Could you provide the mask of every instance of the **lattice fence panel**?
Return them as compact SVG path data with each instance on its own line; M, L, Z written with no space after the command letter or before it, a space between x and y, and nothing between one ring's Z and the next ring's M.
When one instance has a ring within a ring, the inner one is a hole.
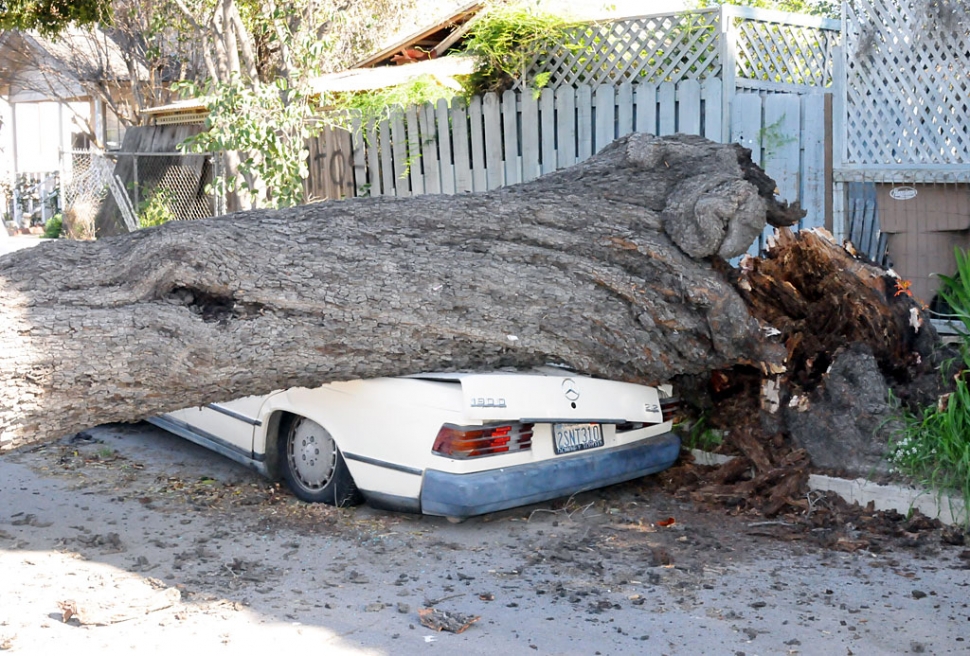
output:
M532 80L539 73L549 73L548 89L584 85L619 84L626 81L644 83L679 82L685 79L702 79L719 76L721 65L718 43L720 16L718 11L708 10L681 14L633 18L575 27L571 41L553 44L533 61L526 78Z
M738 18L733 19L736 31L736 63L737 77L742 79L820 87L829 87L833 79L835 49L839 42L839 33L834 30Z
M846 42L846 163L861 165L928 164L935 165L970 164L970 22L970 5L964 0L854 0L848 4Z

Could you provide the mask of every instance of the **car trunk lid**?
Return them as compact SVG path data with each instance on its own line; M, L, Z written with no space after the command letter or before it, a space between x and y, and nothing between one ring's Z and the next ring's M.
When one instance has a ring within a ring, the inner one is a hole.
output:
M663 421L658 390L652 387L620 382L595 379L574 375L537 375L492 373L460 376L463 396L463 413L471 419L486 421L501 420L515 420L531 422L580 422L619 423L630 422L659 423Z

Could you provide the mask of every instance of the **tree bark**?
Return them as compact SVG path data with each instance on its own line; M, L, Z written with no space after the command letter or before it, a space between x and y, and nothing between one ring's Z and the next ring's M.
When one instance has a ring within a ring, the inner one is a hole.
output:
M638 133L619 140L588 161L529 183L480 194L361 199L324 203L277 211L253 211L195 222L178 222L96 242L54 241L0 258L0 450L59 436L99 423L136 420L166 411L299 385L428 371L532 366L555 361L598 377L654 383L745 362L770 370L781 366L786 349L763 338L762 328L715 262L742 253L764 227L766 215L786 211L745 177L755 170L745 149L680 135L662 139Z

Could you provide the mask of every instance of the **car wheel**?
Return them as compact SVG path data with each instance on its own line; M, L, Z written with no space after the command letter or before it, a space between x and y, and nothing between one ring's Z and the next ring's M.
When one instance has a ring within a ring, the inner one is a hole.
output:
M280 441L282 472L283 477L297 497L307 502L321 502L337 506L359 503L360 495L338 447L328 431L312 420L298 416L291 421L285 432L285 439Z

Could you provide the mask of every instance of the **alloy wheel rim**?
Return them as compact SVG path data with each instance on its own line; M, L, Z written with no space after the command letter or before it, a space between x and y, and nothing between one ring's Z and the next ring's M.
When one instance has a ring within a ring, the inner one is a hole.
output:
M332 478L336 467L336 447L331 437L321 426L309 420L301 419L297 425L293 428L287 454L291 472L300 484L308 490L319 490L326 486Z

